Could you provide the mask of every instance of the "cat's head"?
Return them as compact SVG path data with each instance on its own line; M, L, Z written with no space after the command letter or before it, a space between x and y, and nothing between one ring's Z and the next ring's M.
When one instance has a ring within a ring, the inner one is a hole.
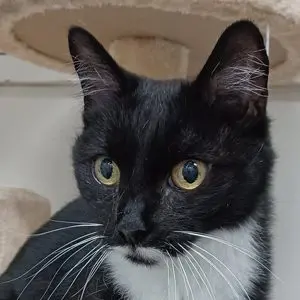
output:
M268 123L266 112L269 63L262 35L254 24L248 21L240 21L227 28L220 38L202 70L194 80L189 82L176 80L158 81L137 76L122 69L95 38L81 28L72 28L69 33L69 47L84 93L83 130L74 147L74 168L81 194L99 213L99 218L105 226L111 245L131 248L148 247L170 252L174 256L177 243L184 244L196 238L179 231L206 233L215 229L238 226L250 216L259 204L260 198L267 191L272 162L272 151L269 140Z

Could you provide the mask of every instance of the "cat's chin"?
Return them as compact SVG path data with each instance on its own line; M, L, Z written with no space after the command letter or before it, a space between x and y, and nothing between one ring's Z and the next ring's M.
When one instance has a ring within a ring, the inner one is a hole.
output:
M163 252L157 249L149 247L138 247L134 249L128 246L117 246L119 247L114 247L114 250L120 254L127 260L133 263L134 264L140 265L153 266L159 264L164 259L164 255Z

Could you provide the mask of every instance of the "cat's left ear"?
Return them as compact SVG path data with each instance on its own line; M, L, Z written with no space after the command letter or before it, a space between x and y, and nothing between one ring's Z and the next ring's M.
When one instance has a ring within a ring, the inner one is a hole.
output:
M268 56L266 52L263 38L258 28L251 21L239 21L228 27L221 36L204 67L193 84L197 90L202 90L203 96L210 104L227 112L237 118L242 118L246 116L250 118L265 115L268 93L268 85L269 63Z
M121 90L125 80L123 71L102 45L98 42L96 38L83 28L77 27L71 27L68 35L69 49L74 65L76 71L80 81L85 98L100 99L104 97L112 97ZM89 103L92 99L88 99Z

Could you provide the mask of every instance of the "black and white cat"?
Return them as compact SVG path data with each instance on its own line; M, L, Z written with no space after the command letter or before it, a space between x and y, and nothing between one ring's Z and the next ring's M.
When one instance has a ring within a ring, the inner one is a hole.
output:
M269 133L269 123L266 112L269 63L262 36L257 27L250 21L239 21L227 28L220 38L199 75L192 81L176 80L158 81L138 76L122 69L95 38L83 29L75 27L69 30L69 49L84 92L83 130L75 144L73 154L75 173L81 196L68 205L33 236L21 250L5 274L1 277L0 300L120 299L139 300L267 300L270 288L271 250L270 227L272 208L269 187L273 163L273 154Z

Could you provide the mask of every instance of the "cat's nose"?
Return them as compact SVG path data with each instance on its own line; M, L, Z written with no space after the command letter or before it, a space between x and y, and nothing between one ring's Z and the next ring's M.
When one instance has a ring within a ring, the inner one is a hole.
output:
M117 226L117 230L121 238L125 243L130 245L130 246L134 247L141 243L143 241L147 234L146 228L144 222L139 218L135 218L134 219L132 215L125 215Z
M140 244L144 239L146 235L146 230L129 230L124 228L118 230L120 236L126 244L128 244L133 247L134 247Z

